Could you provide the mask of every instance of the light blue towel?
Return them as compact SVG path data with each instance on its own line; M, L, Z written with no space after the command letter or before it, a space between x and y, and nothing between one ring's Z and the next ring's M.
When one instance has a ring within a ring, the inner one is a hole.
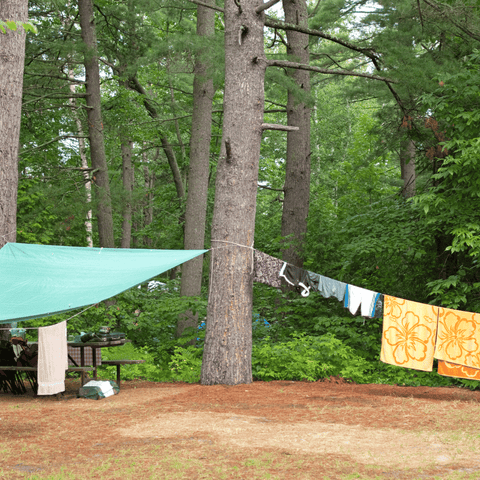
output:
M321 275L319 275L318 290L326 299L332 296L336 297L340 301L344 300L347 284Z

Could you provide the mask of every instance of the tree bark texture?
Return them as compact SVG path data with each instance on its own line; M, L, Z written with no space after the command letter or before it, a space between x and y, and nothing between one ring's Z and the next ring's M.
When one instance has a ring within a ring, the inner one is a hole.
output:
M208 77L208 65L199 56L195 63L195 71L193 87L193 103L192 124L190 144L190 160L187 185L188 189L185 218L184 237L184 250L195 249L203 249L204 245L207 205L210 151L212 115L212 106L214 91L213 79ZM181 296L200 296L201 290L203 263L203 255L182 264ZM197 36L214 36L215 11L198 5L197 12ZM179 320L177 327L177 336L181 336L186 327L198 328L198 316L187 311ZM210 4L214 5L214 0L206 0Z
M0 248L7 243L16 241L16 222L18 175L18 155L21 120L23 77L25 53L25 32L22 27L15 31L7 30L5 34L0 33ZM28 22L28 0L0 0L0 19L4 21L10 20ZM8 330L0 330L0 340L8 338ZM11 324L6 324L1 326L8 329Z
M14 31L7 29L6 34L0 33L0 248L8 242L16 242L16 220L18 177L18 155L21 119L23 77L25 53L25 31L21 27ZM1 0L0 5L0 19L4 21L10 20L28 22L28 2L24 0Z
M402 148L400 154L401 176L404 183L402 190L402 194L405 199L410 198L414 196L416 191L416 180L415 157L416 150L414 140L409 139L402 144Z
M130 248L131 244L132 230L132 200L134 184L134 168L132 162L132 153L133 141L122 141L121 145L123 178L124 201L122 227L122 231L121 248Z
M84 62L86 77L86 97L91 159L92 168L96 171L94 175L94 182L97 198L97 219L99 235L99 243L101 247L114 248L113 218L110 191L108 168L106 158L101 107L100 78L98 61L97 46L92 0L78 0L79 13L81 30L81 35L86 47Z
M233 384L251 383L252 315L253 253L258 172L264 103L264 80L266 63L263 46L263 14L256 14L255 10L261 2L257 0L244 0L240 3L233 0L226 0L225 5L225 79L223 132L226 154L219 161L216 180L216 191L211 238L212 245L208 312L201 378L201 384Z
M68 100L72 108L72 113L75 119L75 121L79 138L78 139L79 153L81 161L81 168L84 169L83 176L85 181L86 203L90 206L92 202L91 185L90 174L88 170L89 167L86 153L84 133L82 123L77 111L76 98L72 97ZM92 209L87 210L85 223L86 233L87 246L93 249ZM76 91L76 86L73 82L69 88L72 94L75 95ZM68 77L74 81L74 73L72 69L68 69Z
M283 260L299 267L303 267L304 253L304 245L307 229L307 222L309 207L310 177L310 110L305 97L309 95L310 89L310 76L308 71L295 69L289 71L288 75L293 79L298 89L303 91L304 95L295 95L294 91L288 91L287 110L287 125L299 127L298 131L288 131L287 136L287 153L281 233L286 239L287 248L282 251ZM291 30L287 30L287 54L292 60L305 64L309 64L309 35ZM306 0L283 0L283 6L285 14L285 22L302 26L308 26L308 18Z

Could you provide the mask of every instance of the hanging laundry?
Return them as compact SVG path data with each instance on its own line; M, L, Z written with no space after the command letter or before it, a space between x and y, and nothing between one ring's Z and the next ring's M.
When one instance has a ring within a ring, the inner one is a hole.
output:
M439 360L438 363L438 373L443 376L459 378L473 380L480 380L480 369L465 366Z
M254 254L254 282L259 282L273 287L280 288L281 286L281 279L279 275L284 262L281 260L259 251L255 249Z
M326 299L332 296L337 298L340 302L344 300L347 284L330 278L325 276L319 275L318 286L318 290Z
M373 317L375 313L375 306L380 294L380 293L354 286L349 284L346 288L345 294L344 305L355 316L360 306L360 314L365 317Z
M475 313L459 311L445 308L440 308L439 315L437 339L435 353L435 358L457 364L476 368L480 368L480 315Z
M385 363L425 371L432 371L436 336L439 307L419 303L385 295L384 300L384 313L382 343L380 360Z
M316 291L318 284L315 280L315 274L313 274L313 279L308 271L285 262L280 272L280 277L284 278L288 284L302 289L301 294L304 298L308 296L312 288Z
M38 395L52 395L65 391L65 372L68 368L67 337L66 320L55 325L44 327L39 327L38 332Z
M384 295L385 294L380 294L377 299L375 304L375 308L373 318L382 318L383 316Z

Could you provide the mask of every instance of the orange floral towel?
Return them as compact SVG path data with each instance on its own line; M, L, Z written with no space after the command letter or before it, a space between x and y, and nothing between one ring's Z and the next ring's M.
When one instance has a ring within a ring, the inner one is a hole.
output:
M385 295L384 300L384 314L382 344L380 360L386 363L419 370L432 371L433 367L433 360L439 307L419 303Z
M480 368L480 315L475 313L459 311L441 308L439 314L437 341L435 352L435 358L460 365L468 366L476 368Z
M474 380L480 380L480 369L465 366L439 360L438 363L438 372L440 375L465 379Z

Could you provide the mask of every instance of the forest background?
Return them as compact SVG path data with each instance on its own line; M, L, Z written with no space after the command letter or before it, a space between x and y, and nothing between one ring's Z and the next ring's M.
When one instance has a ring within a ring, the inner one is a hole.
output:
M243 115L228 95L228 33L239 48L254 35L245 25L232 32L228 14L240 17L253 7L265 26L261 38L262 51L253 63L265 63L263 119L258 175L248 186L254 189L254 248L309 270L354 285L411 300L479 313L480 203L479 71L480 1L402 0L398 1L286 0L279 2L228 1L108 0L33 0L28 3L28 19L38 30L26 35L16 212L16 242L62 245L173 249L214 247L215 211L225 201L218 189L230 185L224 169L232 161L230 137L225 137L227 115L238 117L237 129L243 129ZM245 337L252 351L251 370L254 379L287 379L312 380L336 374L355 381L424 385L463 384L475 389L477 382L448 379L436 374L403 369L380 363L381 320L354 317L335 300L255 284ZM69 321L69 334L90 330L106 323L125 332L133 342L131 353L149 361L125 373L163 381L199 381L201 372L211 264L208 256L158 279L163 284L154 290L142 285ZM0 37L22 29L0 14ZM230 220L241 226L248 207L235 208ZM66 316L28 322L36 327ZM13 241L7 226L2 226L3 239ZM92 90L96 63L98 91ZM2 5L23 3L19 0L3 0Z

